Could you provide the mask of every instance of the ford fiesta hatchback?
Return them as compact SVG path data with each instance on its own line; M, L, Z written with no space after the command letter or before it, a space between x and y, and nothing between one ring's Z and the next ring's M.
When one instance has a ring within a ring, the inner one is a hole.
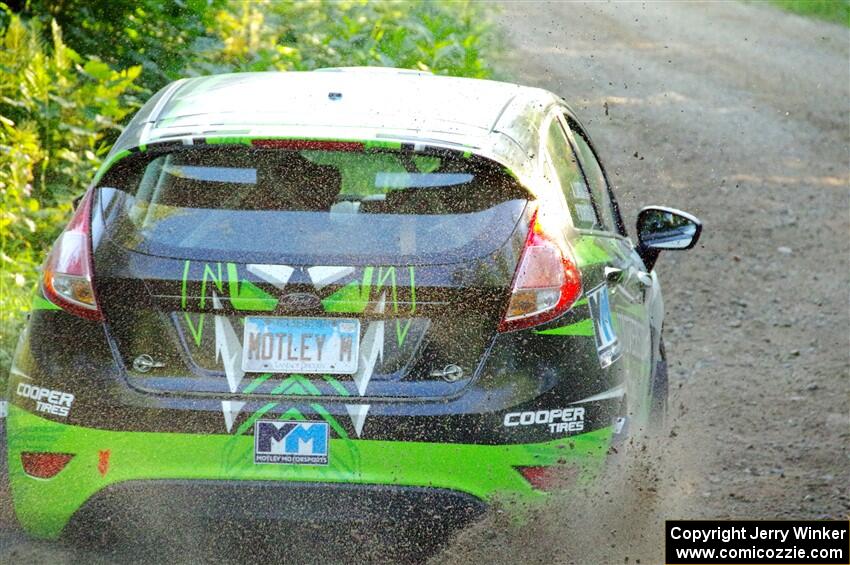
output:
M539 498L559 479L596 473L611 442L663 418L667 393L660 286L652 269L660 250L692 248L701 233L697 219L669 208L646 207L637 218L636 243L631 240L590 139L569 107L548 91L503 83L383 69L332 69L320 72L231 74L176 81L155 95L127 126L47 258L32 313L16 354L8 391L7 462L16 515L31 535L54 538L78 518L106 520L128 508L144 508L156 492L178 512L220 516L352 520L391 514L446 521L471 519L496 497Z

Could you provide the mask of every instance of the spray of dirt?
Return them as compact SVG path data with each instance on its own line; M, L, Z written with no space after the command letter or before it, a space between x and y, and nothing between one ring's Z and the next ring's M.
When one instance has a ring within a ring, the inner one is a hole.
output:
M525 519L517 519L514 513L495 507L482 520L459 534L450 545L432 559L432 563L513 562L578 564L583 563L663 563L663 544L664 521L666 517L682 515L678 506L684 498L683 491L691 491L694 458L688 456L676 433L669 430L641 441L631 440L616 453L610 451L608 465L599 478L590 486L577 490L552 494L545 503L525 510Z

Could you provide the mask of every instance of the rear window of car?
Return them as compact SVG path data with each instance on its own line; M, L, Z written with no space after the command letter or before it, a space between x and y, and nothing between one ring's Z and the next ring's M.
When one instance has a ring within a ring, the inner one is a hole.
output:
M449 262L491 254L509 239L529 198L528 192L495 164L480 158L466 158L453 152L427 154L386 151L279 150L234 146L190 148L153 156L127 158L102 179L100 192L110 238L133 250L148 254L195 259L310 263L421 262Z

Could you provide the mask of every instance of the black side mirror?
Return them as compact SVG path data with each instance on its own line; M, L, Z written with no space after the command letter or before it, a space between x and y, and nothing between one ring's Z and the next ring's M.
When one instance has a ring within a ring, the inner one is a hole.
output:
M641 209L637 220L638 250L648 270L652 269L661 250L685 250L694 247L698 241L702 230L702 223L695 217L685 212L671 208L656 206L652 206Z
M80 203L85 195L85 193L84 193L80 195L79 195L72 200L72 210L76 211L79 206Z

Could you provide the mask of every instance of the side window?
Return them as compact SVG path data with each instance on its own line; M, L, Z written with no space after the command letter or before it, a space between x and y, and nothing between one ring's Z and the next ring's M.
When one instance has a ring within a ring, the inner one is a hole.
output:
M590 190L596 205L597 212L606 231L617 232L615 217L608 186L601 167L593 151L580 128L569 120L569 126L572 131L580 162L590 185Z
M556 174L556 179L564 194L575 227L579 229L603 229L592 203L590 192L580 169L574 153L558 120L552 119L547 131L546 144L547 150Z

